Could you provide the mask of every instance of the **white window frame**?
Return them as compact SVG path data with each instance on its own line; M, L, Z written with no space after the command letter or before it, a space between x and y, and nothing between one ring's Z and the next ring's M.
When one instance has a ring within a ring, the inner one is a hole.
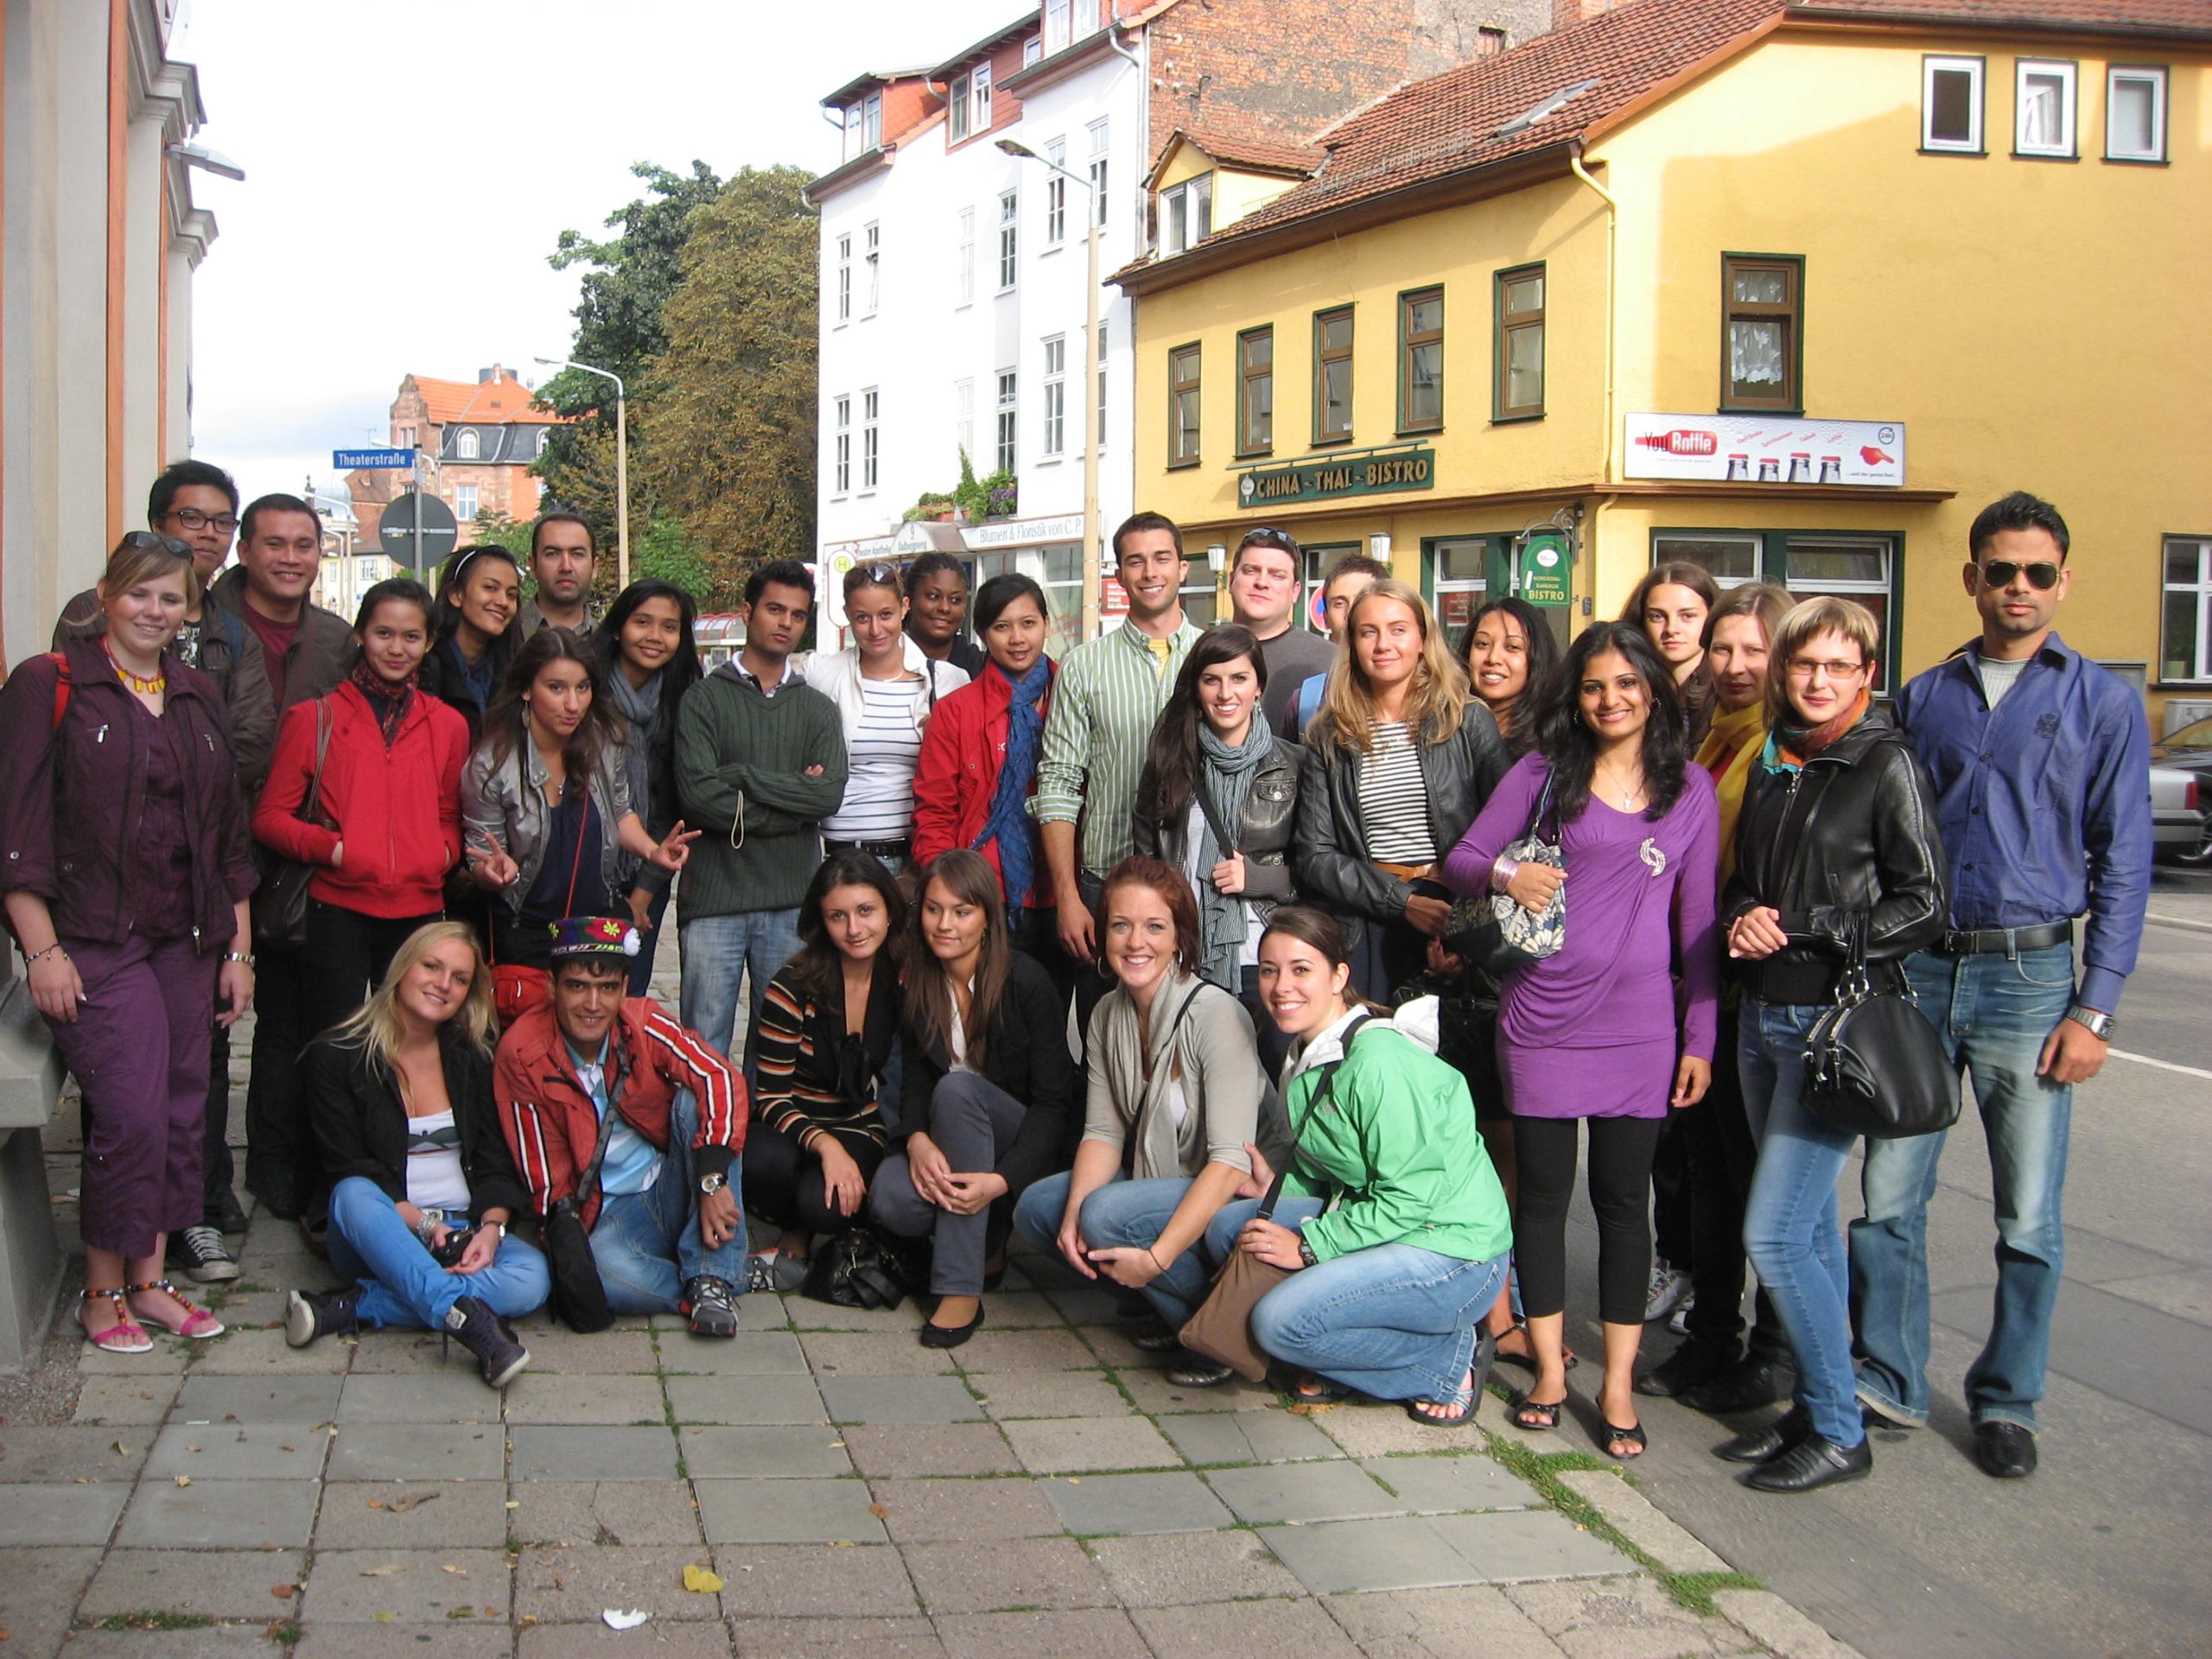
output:
M1927 152L1980 155L1985 154L1986 90L1986 60L1982 58L1931 54L1923 56L1921 118L1921 149ZM1933 133L1934 90L1937 73L1966 73L1971 81L1972 128L1965 139L1939 138Z
M1072 37L1072 0L1045 0L1043 13L1043 49L1047 54L1059 51L1071 43Z
M1159 250L1163 256L1179 255L1212 231L1213 175L1210 172L1194 176L1159 193Z
M1107 206L1109 170L1109 118L1102 118L1089 124L1090 152L1088 175L1091 188L1091 197L1097 226L1103 229L1108 226Z
M455 486L454 515L457 519L473 522L479 515L480 502L479 484L473 482L457 482Z
M2167 161L2168 71L2164 66L2115 65L2109 66L2107 73L2105 161L2164 164ZM2122 82L2136 82L2150 86L2152 96L2152 144L2146 152L2131 152L2120 148L2113 118L2116 93Z
M863 104L862 152L880 148L882 141L882 97L880 92L869 95Z
M2159 658L2160 679L2165 683L2202 683L2212 681L2212 538L2172 534L2163 538L2161 567L2162 579ZM2164 597L2177 594L2192 594L2196 601L2194 637L2189 667L2194 671L2177 677L2167 671L2174 657L2166 636L2170 599ZM2176 582L2171 579L2171 563L2176 552L2194 548L2198 563L2195 582Z
M975 380L971 378L965 378L954 382L954 429L958 453L967 457L972 466L975 453L974 436Z
M1041 60L1045 54L1040 36L1030 36L1023 44L1023 65L1025 68Z
M1019 191L1010 190L1001 194L999 199L997 290L1001 293L1011 292L1017 285L1019 269Z
M849 493L851 474L851 400L849 396L841 394L833 400L834 430L833 447L833 497L841 499Z
M475 461L481 458L481 441L478 431L473 428L462 428L455 438L455 458L459 461Z
M1018 371L1011 367L996 372L995 443L993 471L1014 474L1018 465Z
M2015 156L2069 160L2077 159L2078 67L2073 60L2020 59L2015 64ZM2030 83L2031 79L2056 83L2058 90L2060 136L2056 143L2031 142L2027 130L2030 105Z
M836 247L835 297L836 325L842 326L850 320L852 307L852 238L849 232L837 237Z
M990 130L992 124L993 92L991 68L988 63L976 65L969 78L973 104L970 130L979 136Z
M879 424L880 405L879 388L866 388L861 394L862 405L861 433L861 494L868 494L878 486L880 473Z
M1103 451L1106 444L1108 397L1108 350L1109 324L1103 318L1097 325L1097 343L1096 359L1096 393L1094 417L1096 423L1096 445Z
M962 74L952 80L948 90L948 143L956 145L970 137L969 119L970 78Z
M1688 531L1658 531L1652 535L1651 567L1668 563L1689 563L1705 569L1719 588L1727 589L1761 579L1764 574L1763 536L1753 532ZM1693 554L1673 543L1714 543L1749 547L1751 568L1748 574L1724 574Z
M1046 186L1046 219L1045 242L1047 248L1056 248L1065 241L1067 179L1058 172L1047 172ZM1044 153L1046 162L1053 168L1065 168L1066 146L1065 139L1053 139L1045 146Z
M1059 335L1043 340L1043 420L1040 460L1059 460L1065 452L1066 375L1066 336Z
M863 227L863 262L865 271L863 316L874 316L878 310L880 293L880 241L879 223L869 223Z
M975 297L976 275L976 211L972 207L960 209L957 218L957 306L964 307L971 304Z
M861 103L847 106L844 112L842 160L850 161L863 152L862 135L865 123L864 105Z

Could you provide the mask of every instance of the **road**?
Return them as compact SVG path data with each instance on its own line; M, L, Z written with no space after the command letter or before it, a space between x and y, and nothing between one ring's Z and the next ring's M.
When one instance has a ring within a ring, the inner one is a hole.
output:
M2066 1208L2067 1255L2040 1438L2041 1471L2024 1483L1992 1482L1975 1468L1960 1382L1988 1329L1994 1235L1986 1147L1970 1104L1947 1146L1930 1222L1935 1412L1929 1432L1878 1433L1872 1478L1804 1497L1762 1497L1737 1486L1708 1450L1726 1437L1723 1427L1668 1401L1641 1401L1653 1446L1637 1471L1647 1496L1719 1554L1872 1659L2095 1659L2101 1656L2203 1655L2212 1643L2212 1554L2206 1545L2212 1492L2212 874L2160 871L2151 912L2200 927L2152 925L2127 992L2117 1058L2075 1096ZM1572 1306L1594 1306L1594 1235L1579 1205ZM1856 1165L1842 1187L1846 1217L1859 1213ZM1587 1363L1572 1376L1580 1393L1597 1384ZM1581 1332L1586 1352L1596 1348L1595 1325Z

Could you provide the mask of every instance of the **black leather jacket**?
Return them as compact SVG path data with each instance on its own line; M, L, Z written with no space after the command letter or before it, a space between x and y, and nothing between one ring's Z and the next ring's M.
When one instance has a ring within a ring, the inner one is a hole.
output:
M1248 861L1244 895L1264 919L1277 904L1292 902L1295 895L1290 862L1304 750L1300 745L1277 735L1271 751L1257 766L1246 796L1240 823L1233 828L1236 850ZM1184 869L1190 855L1188 808L1179 814L1164 814L1156 798L1155 780L1149 766L1138 785L1134 811L1134 846L1138 853L1163 859L1178 869Z
M310 1120L321 1147L324 1166L333 1182L354 1175L368 1179L396 1201L407 1198L407 1116L396 1078L371 1064L365 1048L357 1046L340 1046L325 1036L310 1043L300 1057ZM503 1206L514 1217L531 1213L531 1203L501 1128L493 1090L492 1058L448 1030L441 1033L440 1044L445 1084L460 1140L460 1153L473 1214Z
M1300 890L1330 908L1383 921L1402 916L1413 886L1379 868L1370 861L1358 809L1357 785L1360 755L1344 747L1319 728L1306 750L1294 841L1295 869ZM1462 836L1510 763L1490 710L1478 700L1470 699L1457 732L1442 743L1423 744L1420 752L1431 831L1440 862Z
M1903 988L1903 958L1939 939L1948 911L1945 866L1929 780L1908 741L1885 709L1877 709L1799 772L1771 772L1758 760L1751 765L1737 829L1737 865L1721 903L1723 929L1749 910L1762 906L1777 909L1789 946L1759 963L1745 964L1745 988L1770 1005L1816 1005L1832 999L1851 921L1866 917L1870 978L1877 988Z

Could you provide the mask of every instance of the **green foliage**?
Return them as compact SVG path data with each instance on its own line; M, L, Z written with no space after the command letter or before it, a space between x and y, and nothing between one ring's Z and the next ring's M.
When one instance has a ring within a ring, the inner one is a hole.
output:
M1002 468L978 480L970 458L963 447L959 450L960 478L950 497L969 524L981 524L988 518L1003 515L1013 511L1014 477L1011 471ZM932 499L925 495L924 502Z
M534 525L532 522L515 520L498 510L486 510L480 512L474 523L474 540L480 543L487 543L498 544L514 555L527 573Z
M718 585L706 562L700 557L683 523L666 515L655 518L632 545L632 579L655 578L671 582L691 594L702 611L731 609L741 595L742 588Z
M932 492L925 492L918 498L917 504L904 511L901 522L911 522L937 517L935 509L946 505L955 505L955 498L949 494Z

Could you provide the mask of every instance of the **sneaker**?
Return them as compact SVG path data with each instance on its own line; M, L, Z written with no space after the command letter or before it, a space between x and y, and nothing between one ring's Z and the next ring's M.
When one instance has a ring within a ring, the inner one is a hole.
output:
M797 1294L804 1281L808 1264L805 1260L790 1257L779 1250L751 1255L747 1259L747 1294Z
M476 1297L465 1295L456 1300L444 1318L445 1332L458 1338L478 1360L484 1381L493 1389L502 1389L529 1365L531 1355L486 1304Z
M169 1238L167 1253L169 1262L181 1269L189 1279L202 1284L232 1281L240 1277L238 1262L227 1248L223 1235L212 1226L203 1224L187 1227Z
M734 1290L727 1281L715 1275L702 1274L690 1280L685 1287L681 1308L687 1316L689 1332L695 1336L719 1338L733 1338L738 1331L738 1317Z
M289 1294L285 1323L286 1340L289 1347L302 1348L321 1336L349 1336L362 1329L358 1309L365 1288L358 1283L333 1291L321 1292L294 1290Z
M1648 1291L1644 1318L1647 1322L1666 1318L1689 1293L1690 1282L1688 1275L1672 1268L1664 1258L1655 1257L1651 1281Z
M1675 1335L1688 1336L1688 1322L1695 1304L1695 1296L1693 1291L1678 1304L1668 1322L1668 1329Z

